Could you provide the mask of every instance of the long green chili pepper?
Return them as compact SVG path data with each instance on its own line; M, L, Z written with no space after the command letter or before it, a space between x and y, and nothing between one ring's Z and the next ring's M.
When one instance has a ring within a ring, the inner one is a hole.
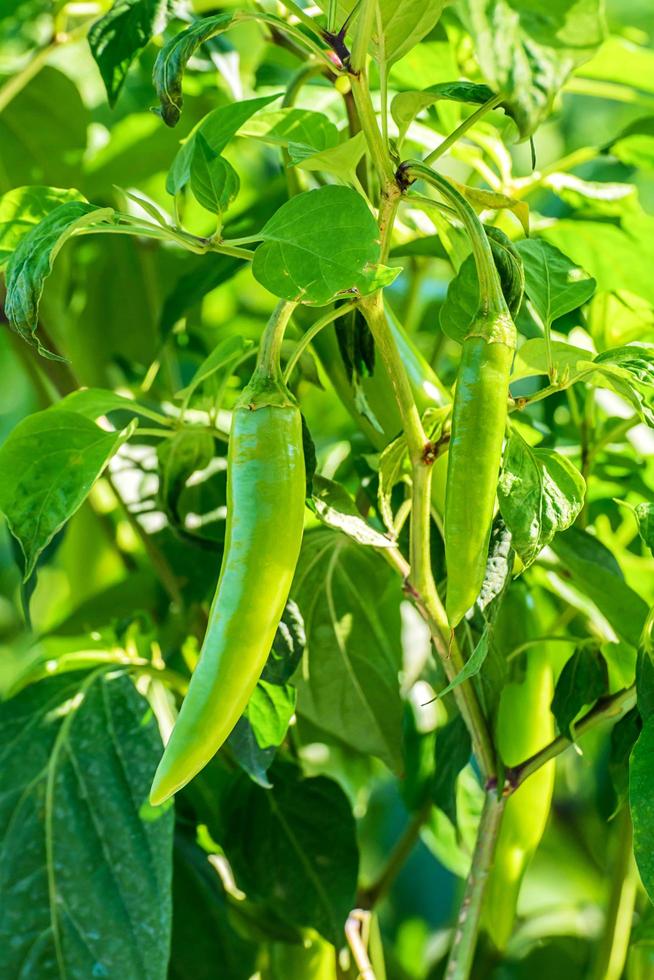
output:
M506 421L510 372L516 341L516 332L502 289L490 246L482 226L474 210L461 194L443 177L422 164L403 164L404 173L410 178L421 178L431 182L457 211L470 239L479 281L480 306L464 340L454 400L449 455L444 524L446 561L448 573L446 609L451 626L456 627L478 596L484 577Z
M279 348L290 309L289 304L280 305L264 336L255 373L234 409L228 452L227 519L224 557L201 654L178 718L154 778L150 797L152 804L160 804L191 780L217 752L242 714L264 666L289 593L301 545L306 484L302 440L301 414L293 397L283 385L279 368Z

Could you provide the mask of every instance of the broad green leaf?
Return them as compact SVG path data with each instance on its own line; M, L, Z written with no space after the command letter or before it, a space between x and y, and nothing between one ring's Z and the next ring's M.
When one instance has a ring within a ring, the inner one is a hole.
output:
M525 274L525 286L527 294L543 325L549 327L555 319L579 307L589 300L595 291L596 284L594 279L559 250L541 239L529 239L517 243L516 247L523 261Z
M27 186L13 189L0 197L0 267L7 260L16 247L22 237L59 205L72 201L83 201L83 197L76 189L64 190L59 188L39 186Z
M481 671L489 651L489 631L485 630L471 655L457 674L449 684L442 690L438 692L438 697L441 698L455 689L464 681L476 676Z
M291 925L313 928L336 946L341 942L345 922L353 905L357 881L358 857L354 819L347 798L336 782L324 777L304 779L294 766L284 764L273 767L271 774L272 789L266 791L245 778L237 782L224 799L222 819L224 832L221 842L233 870L237 883L251 899L272 903L278 916Z
M190 479L197 472L205 469L214 457L215 450L213 436L203 429L189 427L179 430L171 439L167 439L160 444L157 451L159 466L159 476L158 499L162 509L176 525L184 523L178 512L179 497Z
M550 350L553 380L562 387L567 387L593 372L593 354L585 349L557 341L550 344ZM548 375L548 349L546 341L542 338L533 338L521 345L516 355L511 376L511 382L531 377Z
M436 26L445 5L445 0L379 0L380 21L375 24L372 35L372 47L376 58L390 66L397 61L420 42Z
M628 209L639 209L637 190L633 184L584 180L572 174L562 173L553 173L543 179L542 185L550 190L573 209L581 214L592 214L621 217Z
M472 186L449 178L450 181L456 188L472 205L478 213L488 209L493 210L510 210L520 222L526 236L530 231L529 220L529 205L525 201L511 197L500 192Z
M303 668L297 679L299 713L337 740L381 758L396 772L402 767L400 751L402 712L398 680L401 653L399 608L401 597L401 584L381 556L350 541L345 535L321 528L306 535L291 594L297 603L304 619L307 644Z
M240 768L258 785L265 789L269 789L273 786L268 777L268 771L274 760L276 753L276 746L270 746L262 749L258 741L253 728L245 713L239 719L227 740L226 745L231 755Z
M215 153L202 135L197 133L195 140L190 172L191 189L197 201L210 212L220 216L229 207L238 194L240 183L238 175L230 163L223 157Z
M161 740L150 708L125 675L97 674L69 674L32 685L15 698L0 705L0 764L3 774L3 792L0 801L0 836L3 854L2 899L0 903L0 974L6 977L28 976L45 980L101 976L161 980L166 975L171 923L171 860L173 817L171 808L152 810L146 800L161 749Z
M26 417L14 429L0 448L0 509L4 512L11 532L19 540L25 561L24 578L28 579L40 554L56 533L81 505L109 460L129 435L129 428L122 433L105 431L82 415L60 409L49 409Z
M194 829L193 835L182 832L175 834L173 857L173 921L169 980L216 980L216 964L220 964L220 980L241 980L256 973L257 945L243 934L242 929L234 926L234 912L219 875L211 862L210 855L196 843Z
M364 135L361 131L353 137L337 145L318 152L303 144L289 143L289 154L293 164L306 171L319 171L334 175L344 182L356 184L356 169L366 149L366 143Z
M625 128L605 149L621 161L629 166L642 170L654 170L654 116L647 116L636 120Z
M455 7L473 38L477 58L485 80L494 91L501 93L510 107L522 139L527 139L550 112L555 96L574 69L592 56L605 37L601 0L567 0L563 3L541 4L528 3L518 5L505 0L457 0Z
M162 33L167 17L167 0L116 0L110 10L90 27L88 38L89 45L105 85L110 106L114 106L134 57L144 48L154 34Z
M590 705L608 692L608 669L606 661L598 648L587 644L578 648L573 655L566 663L557 682L552 702L551 709L561 733L572 741L574 737L573 722L583 708Z
M651 273L654 256L654 219L651 215L630 214L623 217L620 225L604 221L560 220L540 230L540 235L567 255L578 267L587 271L597 282L597 289L608 292L627 291L654 304L654 278Z
M498 487L498 497L502 516L512 534L512 545L526 567L533 563L542 549L550 542L555 534L570 527L582 509L586 490L585 481L577 469L567 458L552 450L531 448L516 431L512 429L504 453Z
M586 531L571 528L555 536L550 546L568 572L567 581L583 595L589 598L607 620L618 636L634 647L638 646L643 625L649 609L643 599L626 584L621 571L611 552L598 540Z
M175 195L185 187L191 176L191 168L196 149L196 142L201 135L215 155L220 155L230 141L253 115L279 97L275 94L239 102L216 108L201 120L182 144L175 157L167 175L166 188L169 194Z
M654 93L654 52L648 47L616 34L608 38L590 61L585 64L578 74L586 78L615 82L632 87L637 90Z
M377 225L363 198L351 188L329 185L296 196L283 205L264 226L261 232L262 243L254 253L253 274L259 282L277 296L314 305L325 305L342 293L365 295L391 282L399 271L377 265L380 254Z
M239 129L239 135L249 137L276 146L292 147L310 147L317 153L339 145L339 132L334 123L324 114L313 110L290 107L263 113L245 122Z
M398 127L401 140L403 138L412 122L422 110L442 100L446 100L475 105L482 105L493 97L493 91L486 85L464 81L437 83L423 91L412 91L400 92L395 95L391 103L391 114Z
M58 187L80 186L82 161L87 145L87 128L92 119L75 82L66 74L47 64L23 87L0 113L0 146L2 150L2 166L0 170L0 193L31 183L38 185L48 184ZM3 49L8 45L3 36Z
M644 723L643 728L633 749L630 760L629 793L630 808L633 826L633 839L634 853L641 880L650 900L654 903L654 780L652 780L652 769L654 765L654 717L649 717Z
M114 213L112 208L103 208L77 201L71 201L59 205L22 237L10 259L6 271L7 292L5 311L10 323L24 339L35 345L42 355L53 357L40 342L37 333L39 303L42 295L45 280L50 274L56 256L67 240L82 228L111 219Z
M380 548L393 547L393 542L383 534L368 523L357 509L355 502L343 486L325 478L315 475L313 481L314 492L312 500L316 513L322 522L333 529L341 531L360 544Z
M638 522L640 536L648 548L654 552L654 504L650 503L640 503L636 505L635 511Z
M446 815L455 827L457 823L457 796L456 791L459 774L469 762L471 753L471 740L466 726L459 714L436 732L435 756L436 760L434 784L432 790L432 800Z
M254 346L253 342L241 336L230 336L220 341L212 351L199 366L189 384L177 394L182 397L188 398L198 386L217 373L222 373L228 368L232 368L239 359Z

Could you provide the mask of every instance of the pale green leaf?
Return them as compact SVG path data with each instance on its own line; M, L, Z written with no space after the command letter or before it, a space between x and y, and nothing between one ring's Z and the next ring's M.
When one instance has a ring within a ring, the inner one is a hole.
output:
M83 195L74 189L66 190L58 188L41 186L26 186L10 190L0 198L0 267L4 264L15 249L22 237L59 205L73 201L84 201Z

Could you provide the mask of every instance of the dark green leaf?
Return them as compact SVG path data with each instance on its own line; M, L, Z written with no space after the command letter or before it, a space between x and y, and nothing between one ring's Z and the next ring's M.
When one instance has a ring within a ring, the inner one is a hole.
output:
M264 790L247 780L239 781L224 801L224 836L221 841L234 872L238 884L253 899L271 903L280 917L290 924L313 928L335 945L340 945L345 922L353 905L357 880L358 858L354 820L346 796L336 783L324 777L303 779L299 771L290 765L276 765L272 771L272 790Z
M306 533L292 592L304 619L307 643L305 668L298 677L298 712L333 737L352 746L359 752L368 752L381 758L395 771L402 769L400 752L402 711L398 680L401 653L399 608L401 599L401 584L381 556L350 541L346 536L326 529Z
M517 243L516 247L523 261L526 293L543 325L549 327L555 319L579 307L589 300L595 291L596 282L590 275L572 261L558 249L542 239L528 239Z
M201 257L190 271L182 275L171 291L166 296L161 314L160 326L162 333L167 334L184 315L210 292L230 279L242 264L242 260L229 256L217 254L208 254Z
M220 964L220 980L248 980L255 971L257 947L239 934L230 920L230 906L219 875L210 862L209 855L185 835L179 833L175 835L173 873L173 928L168 980L216 980L216 963Z
M222 214L230 205L238 194L240 183L238 175L229 162L222 156L216 155L202 135L198 133L195 138L190 175L191 190L197 201L205 208L215 214Z
M446 815L455 826L457 821L456 786L459 774L469 761L471 753L471 741L467 728L460 715L457 715L436 733L436 743L435 750L436 756L435 775L432 796L433 801Z
M527 139L550 112L555 96L575 67L589 59L604 39L604 26L600 0L572 0L568 2L548 5L530 3L517 5L504 0L457 0L456 7L473 38L477 57L484 77L493 90L502 94L510 107L522 139Z
M289 599L286 605L274 639L272 648L263 670L261 678L270 684L285 685L291 678L299 664L306 646L306 636L304 622L299 608L293 600Z
M237 361L241 359L243 355L253 347L253 342L241 336L229 336L220 341L199 366L189 384L178 393L178 395L187 398L193 393L198 386L217 373L222 374L228 369L233 369Z
M114 106L126 77L128 69L134 58L145 46L154 34L160 33L166 25L167 0L117 0L108 12L91 26L88 36L89 45L104 82L110 106Z
M648 607L641 597L628 586L614 557L602 543L587 532L572 528L554 537L550 546L567 570L570 583L580 592L591 600L621 638L636 648L639 643L641 631L647 615Z
M608 667L600 649L587 645L579 647L565 665L557 682L551 707L561 733L571 740L574 738L572 723L584 706L591 704L608 692Z
M162 510L169 515L173 523L178 524L184 523L179 513L179 498L187 483L195 473L205 469L213 458L215 453L214 439L210 433L204 430L189 427L176 432L172 438L164 440L158 448L157 453L159 461L159 478L158 499Z
M441 698L459 686L462 682L475 676L481 671L489 651L490 637L490 630L486 629L476 645L474 650L464 665L451 682L442 690L438 692L438 697Z
M513 427L504 452L498 487L498 496L502 516L512 534L513 546L525 565L529 566L556 533L570 527L582 509L586 489L584 479L574 465L564 456L552 450L531 448Z
M492 98L494 92L486 85L465 81L437 83L423 91L414 91L400 92L395 95L391 103L391 113L398 127L401 139L417 115L424 109L444 99L462 103L477 105L483 104Z
M352 188L330 185L294 196L265 224L261 232L262 243L254 253L253 274L258 281L277 296L314 305L325 305L342 293L365 295L395 279L398 271L378 265L380 254L377 225L363 198Z
M638 653L636 669L637 703L638 709L641 716L644 721L648 720L654 713L654 663L650 654L642 648Z
M81 505L106 464L129 434L129 430L119 433L104 430L82 415L57 409L52 409L30 415L17 425L0 449L0 509L4 512L11 532L19 540L25 559L25 579L29 578L39 555L57 532Z
M640 535L643 541L650 550L654 551L654 504L646 503L639 503L635 509Z
M29 342L35 344L41 354L52 356L41 344L36 333L38 322L38 310L45 280L49 276L56 256L66 241L82 227L101 222L113 216L113 208L103 208L77 201L70 201L57 207L22 237L7 266L7 292L5 312L13 327Z
M654 784L652 777L654 763L654 718L650 717L643 723L643 728L631 754L629 785L629 796L634 838L634 853L642 883L651 901L654 902Z
M629 757L642 727L641 717L637 708L633 708L613 726L611 733L608 767L615 797L614 813L621 809L628 797L629 785Z
M246 716L242 714L227 740L227 745L233 758L248 776L256 783L264 789L269 789L273 786L268 777L268 771L274 759L276 752L276 746L264 748L260 747L252 725Z
M152 810L146 799L162 746L151 710L126 675L69 675L37 683L0 707L0 764L3 774L3 791L0 803L0 834L3 851L3 897L0 906L0 974L5 977L29 976L43 980L101 976L161 980L165 976L170 938L172 814L171 808Z

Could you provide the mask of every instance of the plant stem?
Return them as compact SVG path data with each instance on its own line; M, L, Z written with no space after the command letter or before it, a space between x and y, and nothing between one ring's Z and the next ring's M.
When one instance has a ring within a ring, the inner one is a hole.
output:
M589 980L618 980L622 977L628 950L637 886L637 878L632 851L632 839L633 835L629 808L625 805L614 821L614 841L615 851L610 869L611 888L604 931L597 948L596 956Z
M487 113L495 108L501 103L502 99L501 95L495 95L472 113L435 148L423 161L426 165L430 165L437 159L447 152L448 149L455 143Z
M636 683L598 701L574 726L575 739L579 738L598 725L608 720L618 720L636 704ZM560 754L573 744L565 735L559 735L545 747L521 763L506 770L507 789L509 794L514 791L531 775L552 759Z
M285 330L297 303L285 300L280 300L276 306L263 332L259 347L256 366L256 370L262 375L269 378L281 379L280 356Z
M443 980L467 980L471 973L479 928L483 901L486 884L493 860L505 804L505 800L490 792L486 797L478 830L476 845L461 907L455 927L453 942Z
M291 357L288 361L284 373L284 383L288 384L291 375L295 367L306 349L321 330L330 324L335 320L347 314L356 307L356 302L353 301L344 305L335 308L327 313L316 321L306 332L299 341L297 346Z

